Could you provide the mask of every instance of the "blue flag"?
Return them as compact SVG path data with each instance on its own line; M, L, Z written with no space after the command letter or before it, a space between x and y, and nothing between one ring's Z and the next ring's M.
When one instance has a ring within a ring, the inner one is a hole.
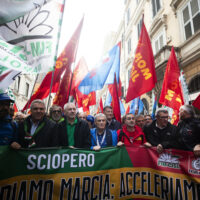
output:
M138 114L141 114L143 112L144 106L144 105L141 99L139 97L138 106Z
M143 109L144 109L144 105L142 101L138 96L137 98L133 99L130 106L130 110L129 113L135 114L135 111L138 110L138 114L142 113Z
M153 92L152 97L152 98L154 102L152 105L153 105L152 110L152 115L151 116L154 121L155 119L155 115L157 104L157 99L155 95L154 94Z
M134 115L136 110L138 109L138 103L139 97L134 99L133 99L130 106L130 110L129 113L132 113Z
M112 97L109 91L108 90L107 96L105 102L105 106L110 106L112 101Z
M118 44L112 48L108 53L108 55L104 59L96 68L89 72L81 82L78 88L82 93L88 95L90 92L102 89L105 84L113 84L114 82L114 75L116 72L116 78L118 83L119 81L120 61L120 45Z
M125 109L123 104L121 100L119 101L120 103L120 109L121 115L125 115Z

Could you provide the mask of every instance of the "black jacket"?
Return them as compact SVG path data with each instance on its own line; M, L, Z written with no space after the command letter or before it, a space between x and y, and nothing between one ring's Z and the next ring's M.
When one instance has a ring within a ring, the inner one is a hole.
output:
M56 124L50 120L46 117L44 117L44 119L39 123L38 128L43 122L44 124L44 125L33 138L34 141L36 145L34 147L40 148L41 147L49 147L58 146L58 143L56 143L57 139L56 140L57 135L56 130ZM23 149L24 148L28 148L28 146L33 142L30 140L26 139L26 136L30 133L31 125L31 121L30 123L31 116L30 116L26 118L25 121L19 124L19 142ZM27 131L26 133L26 128L24 127L27 127Z
M74 146L77 148L90 148L91 144L90 130L89 127L88 123L83 120L77 119L78 121L75 127L74 138ZM65 125L67 124L66 119L65 120L58 124L58 132L59 142L59 146L68 146L67 126Z
M106 128L112 130L116 130L116 131L120 129L121 129L121 125L120 122L116 121L118 120L112 119L111 123L109 125L108 121L106 124Z
M175 140L177 127L168 122L167 126L163 129L159 129L156 125L156 120L154 120L150 125L146 126L145 126L143 131L145 134L147 142L151 143L152 146L156 146L159 144L160 144L164 147L162 148L173 148L176 146L176 142Z
M198 119L194 118L188 118L179 122L178 126L177 135L178 140L179 144L179 149L185 150L188 151L193 151L194 146L198 144L200 144L200 122Z

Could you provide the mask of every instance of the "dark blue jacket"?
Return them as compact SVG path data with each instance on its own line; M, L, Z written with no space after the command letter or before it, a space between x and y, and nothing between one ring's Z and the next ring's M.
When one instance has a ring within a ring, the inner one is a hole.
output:
M105 141L102 143L101 148L112 146L116 146L117 144L117 132L114 130L112 130L106 129L106 134ZM90 130L91 136L91 142L92 144L91 148L92 150L94 146L97 146L96 132L96 128L94 128Z
M17 123L14 121L12 119L8 114L5 118L0 120L0 145L8 145L12 143L13 141L17 141L18 129Z

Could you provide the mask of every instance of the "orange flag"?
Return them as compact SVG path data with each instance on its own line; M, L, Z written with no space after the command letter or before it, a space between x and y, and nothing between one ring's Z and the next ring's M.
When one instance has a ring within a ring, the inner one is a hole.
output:
M150 40L145 26L144 21L143 23L140 36L138 43L134 60L131 72L130 80L129 81L129 85L126 98L126 103L137 97L138 97L147 92L148 92L154 88L157 81L155 69L155 66L153 53Z
M50 92L54 93L58 90L62 73L66 70L65 69L69 67L74 58L74 54L73 53L75 48L76 48L78 40L79 40L81 30L83 22L83 18L80 23L70 40L61 54L58 58L56 62L56 64L53 78L52 91ZM31 98L24 107L23 110L23 111L30 107L32 101L36 99L43 99L49 96L50 88L53 72L54 71L50 71L45 77L42 82L40 86L37 90L31 97ZM29 107L28 105L29 103Z
M119 95L118 83L117 85L116 74L115 76L114 82L113 87L113 88L114 89L110 90L112 98L112 100L111 105L113 109L113 113L115 117L115 119L121 123L121 115L120 108L119 97L118 93Z
M169 107L175 110L179 110L180 106L184 105L184 103L182 91L181 84L179 80L180 75L180 71L176 57L174 49L174 47L172 47L170 57L168 61L164 77L164 79L161 94L160 96L159 103Z
M80 36L81 31L83 23L84 18L83 17L75 33L72 37L70 41L70 47L69 49L65 49L66 51L62 52L68 57L64 57L67 59L67 63L65 67L66 68L65 73L62 80L60 84L59 90L58 90L54 99L54 104L56 104L62 107L68 102L69 95L69 91L70 83L72 77L71 70L71 65L75 60L77 50Z

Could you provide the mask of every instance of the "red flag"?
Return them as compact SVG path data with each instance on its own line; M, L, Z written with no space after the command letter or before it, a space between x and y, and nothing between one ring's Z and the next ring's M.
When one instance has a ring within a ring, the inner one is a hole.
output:
M103 103L102 98L100 98L100 102L99 106L102 113L103 113Z
M127 115L130 111L130 107L129 104L126 110L126 113Z
M96 103L96 93L94 92L92 92L87 95L81 93L78 89L78 87L80 83L87 74L88 72L88 67L86 62L84 58L82 57L78 63L73 73L73 78L71 90L71 94L73 95L77 102L78 106L79 107L83 107L83 111L86 112L90 111L89 110L89 106L97 104Z
M114 84L111 85L113 85L113 89L111 90L110 91L112 98L112 100L111 105L113 109L113 113L117 121L119 121L121 124L121 118L120 105L119 101L118 88L116 77L116 76L115 74Z
M18 111L18 109L15 102L13 105L14 113L16 114Z
M65 48L57 60L56 63L54 74L52 87L52 91L50 92L54 93L58 90L62 73L64 72L66 68L68 68L71 64L74 58L74 49L76 49L77 43L79 39L82 26L83 22L83 18L80 23L70 40ZM31 96L31 98L24 107L23 110L23 111L30 107L31 102L36 99L43 99L47 97L49 95L51 82L53 71L51 71L46 75L37 91ZM28 105L29 103L29 107Z
M157 81L155 69L154 57L153 54L150 40L145 26L143 21L143 23L140 36L137 47L135 57L132 68L130 77L128 90L127 92L126 103L137 97L141 96L143 94L150 91L155 85Z
M99 106L96 113L97 113L97 114L101 112L102 114L103 112L103 105L102 98L100 98Z
M181 86L181 84L179 80L180 74L180 72L174 49L172 46L170 57L168 61L165 73L164 78L162 89L160 97L159 102L160 103L167 106L172 108L175 110L179 110L180 106L182 106L184 103L182 91Z
M75 98L76 98L77 92L79 96L77 97L81 98L82 93L78 91L78 87L80 83L87 74L88 72L88 67L86 62L84 58L82 57L79 61L73 73L73 77L71 89L71 93L74 97Z
M179 121L179 111L177 110L173 110L171 122L172 124L177 125Z
M193 101L192 105L197 108L200 109L200 95Z
M82 96L81 103L82 103L83 111L85 112L89 110L89 106L94 105L96 105L96 92L94 91L92 92L87 95Z
M69 92L70 83L71 77L72 73L71 75L71 71L70 64L67 69L66 69L62 80L58 91L57 92L55 97L53 103L54 104L61 106L63 108L65 104L66 103L68 102Z

